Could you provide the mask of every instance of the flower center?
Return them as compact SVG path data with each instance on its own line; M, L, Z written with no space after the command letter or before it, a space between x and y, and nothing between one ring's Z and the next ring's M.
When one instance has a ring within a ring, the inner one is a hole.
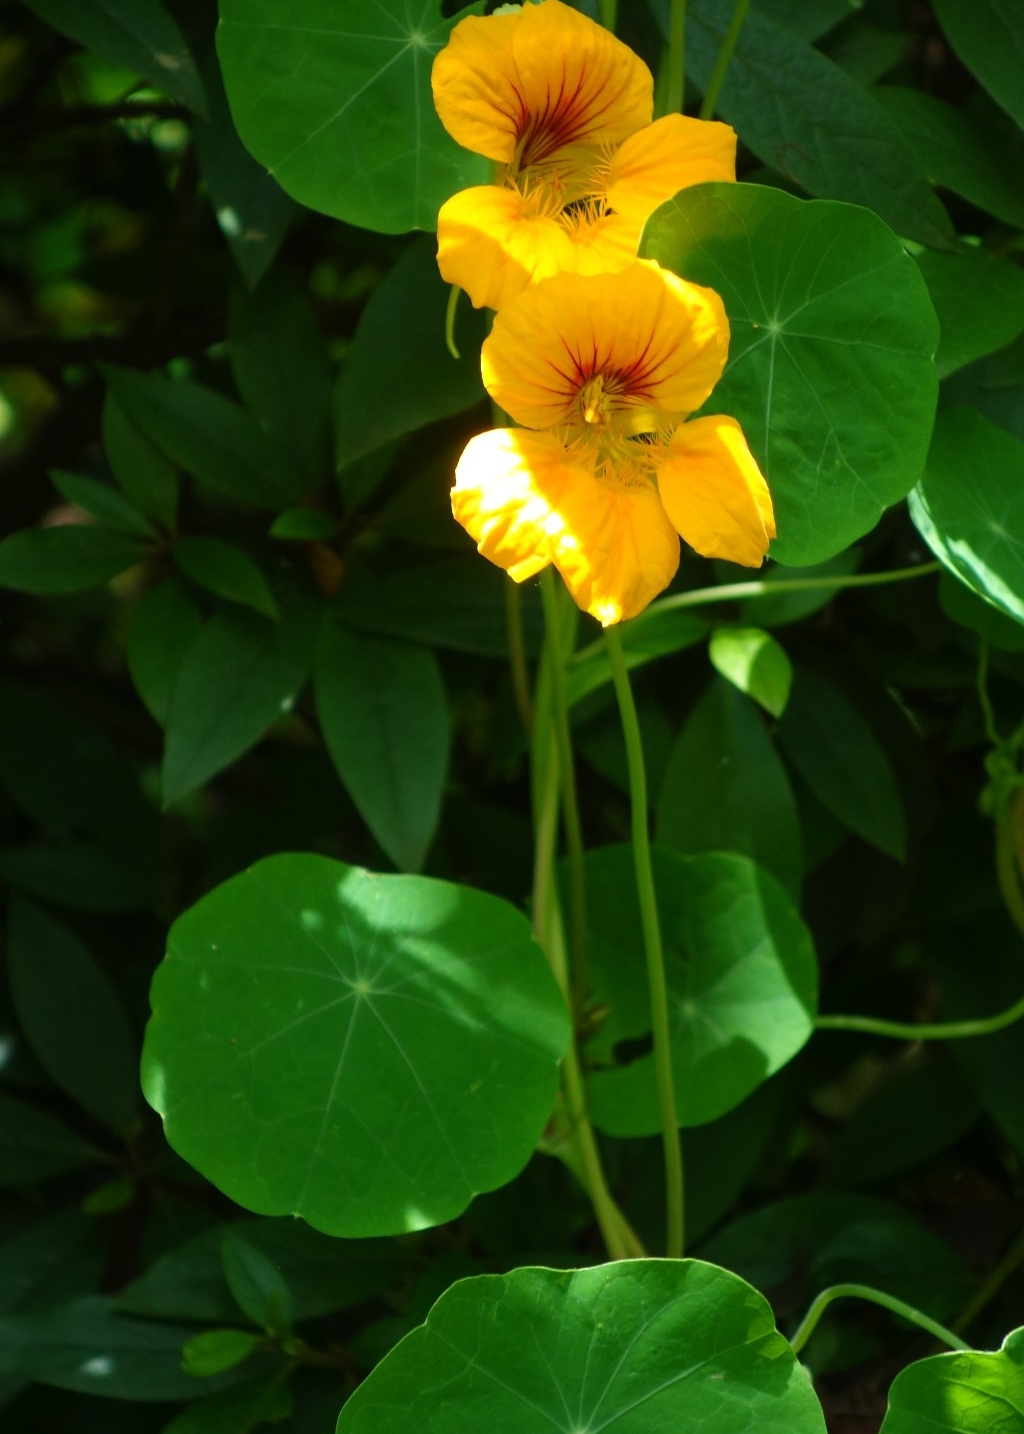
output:
M585 423L589 425L604 425L608 423L612 409L612 397L606 390L606 382L603 374L596 374L586 382L580 394L578 402Z

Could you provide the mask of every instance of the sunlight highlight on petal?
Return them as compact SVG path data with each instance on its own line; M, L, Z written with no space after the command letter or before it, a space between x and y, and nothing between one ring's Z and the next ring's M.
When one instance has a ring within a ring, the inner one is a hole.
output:
M529 203L516 189L481 185L455 194L442 208L438 217L438 265L444 280L465 290L474 306L500 309L534 279L551 276L564 269L575 267L574 248L565 230L551 217L531 215Z

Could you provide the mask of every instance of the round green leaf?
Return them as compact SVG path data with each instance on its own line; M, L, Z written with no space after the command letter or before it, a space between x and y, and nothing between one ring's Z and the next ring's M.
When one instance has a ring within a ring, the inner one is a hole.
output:
M892 231L871 211L831 201L804 202L778 190L743 184L705 184L686 189L654 213L645 229L639 254L722 294L731 325L730 357L726 372L705 406L709 413L728 413L738 418L772 491L778 534L770 553L780 562L804 566L828 559L874 527L885 508L903 498L922 474L938 391L933 357L938 343L937 321L921 274Z
M913 1363L898 1375L890 1390L888 1407L880 1434L1024 1434L1024 1329L1018 1329L1008 1335L1000 1351L989 1353L970 1351L943 1354Z
M971 409L964 406L942 414L937 422L925 476L911 498L910 510L913 521L933 552L954 575L985 600L1024 624L1024 549L1020 536L1024 519L1024 444Z
M689 857L656 846L652 854L668 983L677 1107L681 1126L694 1126L715 1120L740 1102L799 1051L813 1032L817 995L816 960L810 936L778 882L754 862L733 854L718 853ZM586 864L590 967L596 1003L611 1009L588 1048L591 1061L592 1119L599 1129L616 1136L650 1135L661 1130L652 1053L637 1053L650 1026L641 929L631 847L613 846L589 853Z
M342 1409L336 1434L507 1434L541 1434L552 1429L567 1434L650 1434L663 1430L705 1430L712 1434L825 1434L823 1411L785 1339L776 1331L770 1306L752 1287L726 1271L699 1261L644 1260L573 1271L521 1267L504 1276L480 1276L459 1281L437 1301L426 1320L381 1361Z
M522 915L502 900L467 888L424 878L376 875L317 856L292 854L270 857L215 889L176 921L152 990L153 1011L143 1056L144 1091L162 1117L173 1148L237 1202L264 1214L297 1214L327 1233L344 1236L396 1233L435 1225L459 1215L475 1194L507 1183L527 1163L550 1113L558 1084L558 1062L568 1041L567 1019L557 987Z
M434 56L446 43L456 19L442 20L437 0L412 7L404 0L308 0L298 10L291 0L221 0L217 47L233 117L242 141L288 193L307 206L361 227L388 233L435 228L438 207L456 190L487 182L488 162L459 148L443 129L433 107L429 77Z

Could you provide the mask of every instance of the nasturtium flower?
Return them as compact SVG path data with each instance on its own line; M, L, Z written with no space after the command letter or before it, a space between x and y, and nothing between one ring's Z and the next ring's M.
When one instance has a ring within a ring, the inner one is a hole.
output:
M706 401L726 365L730 327L719 295L642 260L617 273L592 276L560 274L531 286L498 313L482 352L482 378L495 403L523 427L491 430L471 439L459 461L452 496L453 515L476 541L479 551L521 583L551 563L560 571L579 606L606 625L634 616L671 582L679 563L680 535L700 554L758 567L775 530L770 494L737 422L726 415L683 420Z
M474 305L498 309L529 284L559 272L596 273L616 271L634 260L644 222L655 208L682 188L702 181L735 179L736 134L729 126L674 114L653 122L653 79L645 63L610 32L558 0L542 0L511 13L463 19L433 62L432 82L435 105L443 124L457 142L495 162L495 183L462 190L442 205L438 221L438 264L444 280L465 290Z

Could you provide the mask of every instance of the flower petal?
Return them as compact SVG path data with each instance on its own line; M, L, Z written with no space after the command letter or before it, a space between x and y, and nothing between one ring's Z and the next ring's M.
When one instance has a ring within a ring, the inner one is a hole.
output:
M503 428L472 438L459 461L452 496L453 514L476 541L479 551L521 583L552 562L558 567L578 604L605 625L635 615L669 584L679 563L679 542L650 481L628 486L602 477L572 459L556 436Z
M653 106L653 80L647 67L629 48L596 23L558 0L544 0L539 4L524 4L520 12L486 17L468 17L453 29L448 45L436 55L431 75L435 106L445 128L459 144L489 158L521 168L547 161L567 146L617 143L650 122Z
M547 277L563 269L575 267L575 254L569 237L555 218L531 216L527 200L516 189L494 186L480 186L458 192L442 206L438 218L438 265L444 280L465 290L475 307L500 308L536 278Z
M734 181L737 140L735 131L729 125L672 114L661 118L624 141L611 158L607 183L607 201L612 210L641 227L656 207L687 186L708 181Z
M674 527L690 546L705 557L724 559L754 568L762 563L770 539L777 534L769 489L748 447L740 425L730 416L707 416L682 425L671 438L657 472L661 501Z
M526 427L542 428L583 423L582 389L596 376L605 377L614 406L624 419L637 408L674 416L694 411L707 397L722 373L728 351L729 327L721 299L714 291L690 284L652 263L637 261L618 273L590 275L560 273L525 290L497 315L492 332L483 345L481 362L484 385L497 403Z

